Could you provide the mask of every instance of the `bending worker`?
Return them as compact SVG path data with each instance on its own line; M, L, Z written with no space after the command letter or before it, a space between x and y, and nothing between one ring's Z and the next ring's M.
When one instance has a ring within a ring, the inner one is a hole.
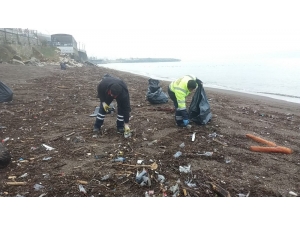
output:
M114 99L116 99L117 105L117 117L116 124L118 133L123 133L127 134L130 133L129 122L129 115L131 110L130 105L130 101L129 92L127 86L124 81L118 78L113 77L109 75L105 75L98 85L97 89L98 95L97 97L100 99L100 107L96 119L94 126L93 133L99 134L101 127L103 124L106 114L109 113L109 106Z
M189 123L189 118L186 106L186 97L194 90L199 86L197 85L202 83L199 79L192 75L186 75L170 83L169 87L168 88L168 93L170 98L173 102L175 107L175 120L177 125L182 127L186 127Z

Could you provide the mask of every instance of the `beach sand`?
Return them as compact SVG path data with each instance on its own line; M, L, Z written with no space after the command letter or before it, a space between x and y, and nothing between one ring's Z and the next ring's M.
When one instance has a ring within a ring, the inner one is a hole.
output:
M9 103L0 103L0 126L5 126L0 131L0 139L9 138L4 144L13 157L8 167L0 170L0 196L39 196L43 194L48 197L57 196L68 197L79 196L127 196L144 197L146 191L150 191L150 196L179 196L208 197L229 195L234 197L243 194L251 197L262 196L293 196L300 193L300 181L299 170L300 162L299 147L300 115L299 104L248 94L205 87L205 80L204 86L210 105L213 118L206 126L193 125L191 129L180 128L175 125L172 101L158 105L151 105L145 98L148 87L148 78L138 75L100 67L86 66L79 68L69 68L64 71L57 66L50 65L41 67L0 64L0 80L14 91L14 100ZM133 135L127 139L116 133L116 114L106 116L102 135L94 138L92 131L95 118L89 116L99 104L96 91L97 84L106 73L122 78L129 87L132 108L130 125ZM292 154L254 152L250 150L250 146L266 146L249 139L245 134L252 134L293 150ZM154 170L148 169L148 176L151 181L151 186L141 186L134 180L138 169L123 164L136 164L138 160L144 160L143 164L150 165L155 161L159 167ZM5 183L11 181L8 176L16 176L15 182L27 182L22 186L13 186ZM121 152L127 160L122 164L111 160ZM83 185L87 193L79 192L79 184L77 180L87 181ZM166 94L169 82L160 81L160 85ZM188 173L180 172L179 167L187 167L191 165ZM165 176L165 181L162 185L157 179L159 174ZM43 189L35 192L34 184L43 184ZM179 150L183 153L178 159L172 156ZM46 150L42 144L56 148L53 150ZM205 152L213 152L212 156L198 155ZM188 106L192 98L192 93L187 99ZM195 132L195 142L192 142L191 135ZM178 180L180 181L177 192L175 188ZM27 172L26 178L19 177ZM109 179L104 179L104 175L109 175ZM46 157L53 157L48 160L42 160ZM179 147L183 142L185 147Z

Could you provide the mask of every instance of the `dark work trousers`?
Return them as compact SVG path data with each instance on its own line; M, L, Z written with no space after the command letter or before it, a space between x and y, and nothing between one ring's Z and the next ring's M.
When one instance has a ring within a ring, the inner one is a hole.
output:
M175 109L175 114L174 118L177 125L180 126L184 126L183 119L182 115L180 110L178 110L178 103L174 92L171 91L169 87L168 88L168 94L170 98L173 102Z
M104 109L103 106L102 102L100 102L100 106L96 119L94 126L94 128L98 128L100 129L104 122L105 117L107 113ZM118 129L120 128L124 128L124 117L122 109L121 110L118 106L118 113L116 123Z

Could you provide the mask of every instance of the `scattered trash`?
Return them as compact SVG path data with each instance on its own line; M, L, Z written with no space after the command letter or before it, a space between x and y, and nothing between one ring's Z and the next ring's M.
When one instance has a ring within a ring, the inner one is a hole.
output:
M297 193L293 192L294 191L289 191L289 194L294 196L298 196Z
M44 186L39 184L35 184L34 187L35 190L37 191L44 188Z
M143 180L140 184L140 186L147 186L145 185L150 186L151 186L151 181L149 177L145 176L142 177Z
M25 182L6 182L6 185L13 186L22 186L28 184Z
M248 195L246 195L242 193L237 194L238 197L249 197L250 193L250 191L246 194Z
M187 165L189 166L179 166L179 170L180 172L189 173L190 171L190 169L191 165Z
M155 143L157 143L157 140L153 140L153 141L148 143L148 146L150 146L154 144Z
M79 191L84 193L85 195L87 193L84 187L82 186L84 185L79 184Z
M159 173L157 178L158 182L163 183L165 182L165 178L162 174L161 176Z
M144 160L137 160L137 164L141 164Z
M45 157L44 156L43 161L47 161L51 159L53 157Z
M231 159L229 157L225 157L225 163L227 164L231 162Z
M175 153L174 156L176 158L177 158L183 154L181 153L183 152L179 151Z
M213 155L213 152L204 152L206 153L202 154L197 153L197 155L211 156Z
M190 181L185 181L185 184L190 187L193 188L197 186L194 182L193 184L191 179Z
M115 159L112 160L115 162L123 162L127 160L123 157L119 157Z
M218 185L213 183L209 182L209 184L211 187L213 191L217 193L217 195L224 197L229 197L231 196L229 192Z
M10 139L8 136L7 138L3 139L2 142L3 143L4 143Z
M108 174L104 176L100 179L103 181L108 180L110 177L111 179L111 174Z
M47 149L45 150L53 150L56 149L45 144L43 144L41 145Z
M130 132L126 133L125 131L124 133L124 138L126 138L131 137L132 133Z
M177 182L176 185L170 187L169 190L173 193L173 197L174 197L178 196L179 192L179 186Z
M148 175L147 170L143 169L142 172L139 173L139 171L137 171L136 177L136 181L139 185L143 180L143 176L147 176Z
M146 190L145 194L145 197L150 197L148 192Z
M28 173L25 173L18 178L24 178L28 176Z
M178 146L182 148L185 147L184 141L183 143Z
M196 132L195 131L192 135L192 142L194 142L195 138L195 136Z
M123 156L124 154L124 152L123 151L119 151L117 155L119 157Z
M84 184L84 185L88 184L88 182L83 180L78 180L76 181L80 184Z
M214 133L207 135L211 138L213 138L217 137L217 135L215 131Z
M158 168L158 166L156 162L155 162L150 165L137 165L123 164L119 164L123 166L127 166L139 168L141 167L146 168L151 168L149 169L154 170Z

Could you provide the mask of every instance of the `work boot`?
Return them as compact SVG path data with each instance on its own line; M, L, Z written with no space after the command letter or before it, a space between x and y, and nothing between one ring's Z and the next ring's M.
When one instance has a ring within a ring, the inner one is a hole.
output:
M93 130L93 134L97 134L97 136L100 132L100 129L98 128L94 128Z
M117 133L122 134L124 133L124 127L117 127Z

